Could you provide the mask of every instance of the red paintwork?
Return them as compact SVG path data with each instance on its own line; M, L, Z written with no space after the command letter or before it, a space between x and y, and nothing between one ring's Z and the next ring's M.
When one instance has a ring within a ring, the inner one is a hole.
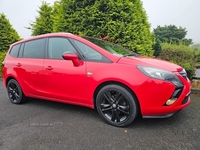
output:
M130 88L137 98L140 106L141 114L144 116L148 116L163 115L175 112L189 105L190 99L186 104L182 105L181 104L186 95L190 92L190 80L187 81L180 75L176 72L183 70L180 66L161 60L145 57L127 57L121 58L108 52L94 44L78 36L64 33L55 33L53 34L48 34L24 40L23 41L31 40L40 37L51 37L56 36L73 38L88 45L108 58L113 62L111 63L89 62L89 61L81 62L80 66L74 66L71 60L36 59L18 58L13 58L8 53L5 59L5 64L3 68L3 74L4 84L6 88L6 82L9 77L15 78L19 83L25 95L29 97L40 98L60 102L79 105L94 108L94 94L97 87L106 82L117 82L125 85ZM171 96L175 88L173 84L169 82L150 78L145 75L136 68L137 65L149 66L164 69L174 72L184 84L184 89L178 100L172 106L162 106ZM74 59L73 54L72 54L70 59ZM89 72L93 74L86 74Z
M180 71L183 69L179 66L175 64L168 62L164 60L153 58L155 59L153 59L149 57L143 56L139 56L141 57L126 57L126 59L121 59L119 62L121 63L137 65L149 66L152 67L152 66L156 68L159 68L170 71L176 71L174 72Z

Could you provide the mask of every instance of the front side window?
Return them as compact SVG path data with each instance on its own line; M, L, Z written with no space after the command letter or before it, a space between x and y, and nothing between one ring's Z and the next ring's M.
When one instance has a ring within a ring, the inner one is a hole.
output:
M86 60L91 61L106 62L111 62L111 61L101 54L92 48L85 44L76 40L72 39L70 39L78 48L79 49Z
M52 37L54 38L49 38L48 47L48 57L52 59L63 59L62 56L63 54L67 52L70 53L70 52L77 53L75 49L69 41L68 39L59 37Z
M44 58L45 54L45 39L36 39L38 40L29 41L25 43L24 48L23 57L26 58Z
M9 55L10 53L10 56L15 57L19 56L18 55L19 50L20 46L20 44L16 44L18 45L14 45L10 51Z

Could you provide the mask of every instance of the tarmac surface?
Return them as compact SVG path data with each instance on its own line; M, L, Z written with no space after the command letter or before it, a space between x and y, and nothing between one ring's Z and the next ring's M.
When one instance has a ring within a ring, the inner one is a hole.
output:
M7 93L3 86L1 78L0 80L0 150L101 150L105 149L116 150L129 150L127 149L136 150L200 150L200 97L196 95L191 95L191 103L188 107L171 117L166 119L137 119L129 126L125 128L119 128L106 124L99 116L96 111L88 108L41 100L35 99L29 99L28 102L22 105L14 105L8 100Z

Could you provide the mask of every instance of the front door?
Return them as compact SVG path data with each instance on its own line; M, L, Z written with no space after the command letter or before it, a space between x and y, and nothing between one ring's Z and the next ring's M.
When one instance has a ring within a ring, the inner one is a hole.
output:
M76 52L75 48L72 45L67 38L59 37L51 37L53 38L49 38L47 54L48 59L47 57L44 62L44 78L45 88L47 92L46 95L48 97L56 100L57 99L69 102L76 104L77 103L85 103L86 97L87 99L86 81L87 77L86 76L86 69L85 62L82 66L76 67L73 65L72 61L62 59L62 54L68 51Z

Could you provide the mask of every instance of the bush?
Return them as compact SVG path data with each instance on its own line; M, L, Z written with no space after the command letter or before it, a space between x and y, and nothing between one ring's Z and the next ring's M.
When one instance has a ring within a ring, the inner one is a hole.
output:
M2 51L1 53L0 51L0 65L1 65L6 55L6 51ZM2 67L0 67L0 77L2 77Z
M195 51L195 59L197 63L200 63L200 50L196 50L198 51Z
M175 63L183 67L187 72L189 79L193 79L192 78L195 74L195 54L194 50L187 46L183 45L174 45L166 43L163 43L162 46L162 52L160 54L159 58Z

